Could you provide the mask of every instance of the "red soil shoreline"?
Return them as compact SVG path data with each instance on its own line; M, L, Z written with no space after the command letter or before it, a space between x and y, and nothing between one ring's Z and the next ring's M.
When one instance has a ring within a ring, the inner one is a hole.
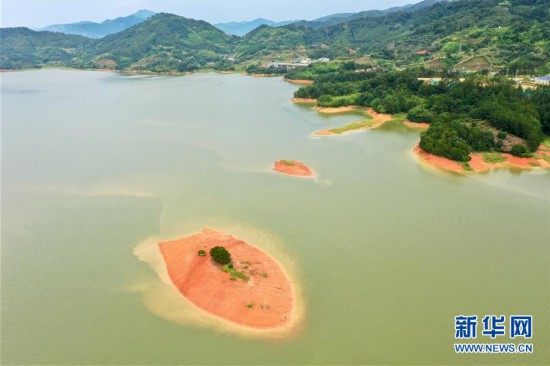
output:
M508 153L502 153L501 156L506 160L499 163L491 163L484 161L482 153L474 153L470 154L471 159L468 163L472 170L468 171L458 162L429 153L425 151L417 144L412 150L420 159L432 166L444 170L459 173L477 173L486 172L494 168L510 168L510 167L523 169L550 168L550 162L543 158L550 159L550 149L542 145L535 153L537 155L542 159L533 158L525 158L514 156Z
M272 258L261 250L227 234L211 229L203 229L199 233L178 239L159 243L158 247L162 255L170 279L179 292L193 304L207 313L239 325L254 329L278 329L292 326L295 322L294 316L295 294L293 285L280 265ZM228 249L232 256L232 262L235 269L249 276L248 282L239 278L231 280L231 275L222 271L222 266L214 262L208 254L202 257L197 252L202 249L208 253L210 248L221 245Z
M287 79L286 76L283 80L288 82L290 83L304 85L310 85L314 83L314 81L313 80L301 79Z
M359 112L363 111L362 107L356 106L346 106L342 107L315 107L314 109L319 112L321 113L328 114L332 114L345 113L355 111L359 111Z

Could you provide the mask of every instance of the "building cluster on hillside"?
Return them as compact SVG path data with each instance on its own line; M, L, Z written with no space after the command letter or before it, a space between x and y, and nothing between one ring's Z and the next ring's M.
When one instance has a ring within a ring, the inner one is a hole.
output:
M311 64L317 62L328 62L331 60L328 58L319 58L315 60L313 60L310 58L298 58L300 57L296 58L291 62L271 62L267 64L268 69L269 68L276 68L285 67L289 69L295 68L298 67L306 67Z
M380 70L383 68L380 66L372 66L374 67L370 67L363 69L357 69L354 71L359 72L375 72Z

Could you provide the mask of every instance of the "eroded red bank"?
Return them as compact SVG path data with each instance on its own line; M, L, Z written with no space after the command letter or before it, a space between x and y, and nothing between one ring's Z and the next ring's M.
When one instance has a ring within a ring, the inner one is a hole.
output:
M508 153L504 153L500 154L505 161L498 163L490 163L484 160L482 154L478 153L474 153L470 154L471 159L468 164L473 172L484 172L494 168L511 167L524 169L545 168L550 168L550 149L542 145L535 153L539 159L533 157L525 158L514 156ZM413 148L413 152L424 161L430 165L445 170L459 173L463 173L467 172L462 164L458 162L426 152L418 144Z

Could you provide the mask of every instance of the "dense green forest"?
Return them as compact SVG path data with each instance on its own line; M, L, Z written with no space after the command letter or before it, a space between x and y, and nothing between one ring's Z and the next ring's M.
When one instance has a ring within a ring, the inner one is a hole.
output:
M347 58L354 59L365 56L384 64L399 66L425 63L438 68L476 69L508 68L508 72L539 73L550 72L550 2L546 0L512 0L508 1L492 0L462 0L451 2L443 2L413 11L400 11L382 16L354 19L334 25L317 28L308 27L307 23L293 24L278 28L262 27L248 34L237 46L238 57L249 59L265 57L285 57L285 52L292 51L298 55L306 54L311 57Z
M312 22L300 22L278 27L261 26L242 37L228 36L210 24L169 14L158 14L141 23L122 31L97 40L49 32L37 32L23 28L0 28L0 68L11 69L63 65L73 67L131 69L157 71L185 71L209 67L227 69L241 64L245 67L251 62L289 61L297 57L327 57L332 59L364 61L390 68L420 65L441 69L473 70L486 69L512 73L550 73L550 0L459 0L450 2L430 0L415 5L386 11L365 12L354 14L337 14Z
M109 35L97 41L86 45L82 53L82 59L76 62L77 66L91 67L100 64L102 60L112 60L116 62L116 67L123 69L129 68L139 70L164 71L185 71L197 69L222 60L224 55L228 53L231 38L218 29L203 21L198 21L170 14L160 14L154 16L149 20L116 34Z
M314 80L314 84L302 87L293 95L298 98L316 98L321 107L338 107L350 105L368 106L381 113L406 113L409 121L430 123L429 129L422 134L420 145L426 151L458 161L468 161L470 151L506 151L521 156L537 149L544 138L544 133L550 134L550 88L540 88L526 92L504 77L474 74L461 78L456 73L432 83L418 79L431 71L421 68L411 68L404 71L374 72L363 72L356 63L316 63L307 68L288 72L287 78Z
M95 40L79 36L50 32L37 32L24 28L5 28L0 30L1 47L0 68L9 69L36 67L46 65L61 65L78 68L105 68L143 70L158 72L179 71L188 71L224 63L224 58L231 49L231 43L234 39L206 22L186 18L171 14L160 13L139 24L117 33Z
M26 28L4 28L0 30L0 68L5 69L18 69L38 67L45 64L57 66L69 64L83 46L89 42L89 39L78 35L68 35L60 33L46 32L36 32Z

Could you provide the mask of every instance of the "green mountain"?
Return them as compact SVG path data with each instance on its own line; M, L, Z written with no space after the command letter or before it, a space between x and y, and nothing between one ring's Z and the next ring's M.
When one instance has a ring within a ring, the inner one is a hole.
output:
M110 34L119 32L144 21L155 14L154 12L147 10L140 10L135 13L125 17L121 17L111 20L106 20L100 23L85 21L76 23L52 25L39 29L42 31L48 31L79 35L91 38L100 38Z
M31 68L46 64L61 66L69 63L71 59L77 55L82 47L89 42L89 39L81 36L50 32L39 32L33 31L27 28L20 27L18 28L0 28L0 68L5 69L14 69Z
M267 25L273 27L277 27L282 26L296 22L297 21L285 21L277 22L261 18L250 21L236 22L220 23L214 24L215 27L221 30L227 34L238 36L243 36L254 29L258 27L263 25Z
M481 2L476 0L459 0L451 2L439 2L430 6L412 11L401 11L378 17L361 18L330 26L313 29L305 24L293 24L277 28L261 27L247 34L237 46L237 55L244 59L262 58L267 59L276 59L289 53L297 54L305 53L313 58L320 57L357 59L362 56L399 66L428 62L437 67L457 67L483 64L488 68L503 68L507 66L524 71L549 70L550 48L550 2L546 0L485 0Z
M204 67L212 63L221 61L229 51L232 38L213 26L206 22L186 18L171 14L159 13L144 22L118 33L110 35L86 45L79 60L75 60L75 64L87 67L106 67L123 69L148 70L160 72L173 71L186 71Z
M184 71L207 67L226 68L231 66L234 58L236 63L266 63L274 60L289 61L297 57L323 57L399 67L422 64L429 67L440 68L506 70L510 72L539 73L550 72L550 0L464 0L446 1L429 0L385 15L361 17L330 26L314 27L302 22L278 27L263 25L240 37L225 35L222 31L207 23L169 14L158 14L123 31L95 40L45 32L34 32L24 28L2 29L0 35L2 39L0 68L33 67L59 63L74 67L90 67L163 71Z
M431 6L437 3L447 1L454 1L452 0L424 0L417 3L403 6L394 7L382 10L369 10L356 13L343 13L335 14L315 19L311 21L302 21L301 24L315 28L326 27L343 23L358 19L376 17L381 17L392 13L401 12L410 12Z

